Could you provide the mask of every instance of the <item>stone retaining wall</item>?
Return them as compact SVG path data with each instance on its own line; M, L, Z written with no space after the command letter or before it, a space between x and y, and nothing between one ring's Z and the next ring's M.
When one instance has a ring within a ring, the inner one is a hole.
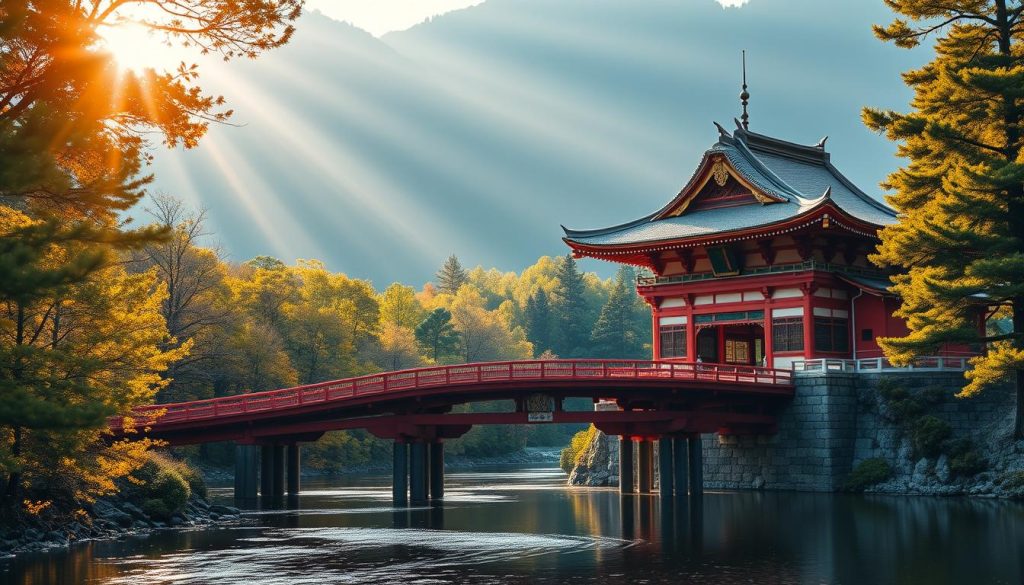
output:
M769 436L720 437L716 435L705 435L703 439L706 487L788 489L810 491L832 491L839 486L852 464L856 431L857 375L844 373L798 377L795 399L779 413L778 434Z
M841 489L852 470L864 459L884 458L893 468L893 478L868 490L889 493L1015 495L1002 487L1007 477L1024 471L1024 441L1012 440L1014 395L1011 388L993 388L972 399L958 399L954 395L963 385L962 374L953 372L921 372L870 374L836 373L797 376L795 398L779 412L778 433L770 436L721 437L716 435L703 435L704 475L706 488L803 490L808 491L834 491ZM934 399L925 412L946 421L951 427L951 439L969 439L986 461L986 469L974 476L957 478L953 475L946 455L925 459L914 454L908 424L899 422L879 394L879 384L884 378L916 395L931 389ZM572 472L572 483L595 485L617 485L617 438L599 435L588 448L583 463Z

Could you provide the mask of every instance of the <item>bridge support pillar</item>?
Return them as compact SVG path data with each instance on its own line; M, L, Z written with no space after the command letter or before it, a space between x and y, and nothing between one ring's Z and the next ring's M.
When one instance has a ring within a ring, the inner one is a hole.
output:
M287 486L287 492L289 496L298 496L300 489L300 446L296 443L287 445L287 476L286 480Z
M271 495L275 498L283 498L285 490L285 445L274 445L272 448L272 459L273 465L272 470Z
M236 445L235 452L234 494L235 500L255 500L258 494L259 460L258 447L251 445Z
M691 496L698 497L703 495L703 473L702 450L702 442L700 434L695 434L690 436L688 440L689 454L689 474L690 492Z
M421 441L416 441L410 444L410 464L409 468L410 490L410 504L414 506L427 504L428 475L427 462L428 455L426 442Z
M429 470L430 500L437 501L443 500L444 494L444 443L440 441L435 441L430 443L429 448Z
M652 490L653 462L653 442L646 438L642 438L638 444L638 492L642 494L649 494Z
M688 440L684 437L676 437L672 439L673 447L673 470L675 485L675 493L677 497L686 497L688 494L689 481L688 474Z
M674 494L674 474L673 439L669 437L663 437L659 439L659 468L658 472L659 478L659 490L661 498L672 498Z
M408 495L409 465L408 444L395 439L393 446L393 505L396 507L404 507L408 505Z
M273 473L274 461L273 446L268 445L260 446L260 468L259 472L260 480L260 495L264 498L269 498L273 492Z
M621 436L619 442L619 485L621 494L631 494L635 493L634 477L634 444L632 438L628 436Z

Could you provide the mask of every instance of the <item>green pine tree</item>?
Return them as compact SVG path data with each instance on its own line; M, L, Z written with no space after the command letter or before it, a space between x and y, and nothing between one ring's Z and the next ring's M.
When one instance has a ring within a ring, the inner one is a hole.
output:
M633 287L635 276L634 269L624 265L617 272L611 292L594 326L591 338L594 357L626 359L639 359L645 357L644 348L643 323L649 321L645 314L643 320L638 320L637 304L639 299Z
M547 295L543 289L539 289L534 295L528 298L524 316L527 338L534 346L534 355L541 355L544 351L552 349L552 312Z
M1024 156L1022 140L1024 129L1024 33L1021 20L1024 7L1019 0L950 0L942 3L920 0L885 0L900 17L886 27L875 26L876 36L904 48L915 47L930 35L935 35L936 58L920 69L904 73L904 80L915 92L911 113L864 109L864 123L900 143L899 154L911 162L890 176L884 186L894 191L888 200L902 214L898 223L881 231L882 243L872 261L906 271L893 279L903 304L897 314L906 319L911 332L906 337L881 339L880 343L892 361L903 365L948 343L985 345L986 354L976 359L960 396L970 396L999 381L1015 380L1017 399L1016 437L1024 437ZM978 320L992 311L1012 319L1011 332L987 335Z
M446 260L436 275L438 282L438 292L454 295L458 292L462 285L468 282L468 276L467 272L462 266L456 255L452 254Z
M453 326L451 313L443 307L439 307L430 313L415 329L416 340L435 363L454 352L458 344L458 335Z
M587 309L585 297L585 284L583 274L579 272L576 262L571 254L567 254L560 265L556 277L558 285L559 300L554 306L554 322L557 328L554 341L556 353L563 357L577 357L586 352L590 336L590 324L587 318Z

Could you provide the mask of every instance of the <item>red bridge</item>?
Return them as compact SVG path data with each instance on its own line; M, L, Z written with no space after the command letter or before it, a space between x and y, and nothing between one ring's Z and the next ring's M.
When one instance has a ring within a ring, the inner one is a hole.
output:
M660 440L661 469L674 469L676 473L661 476L661 491L673 493L673 484L699 486L700 451L694 438L700 433L759 434L775 433L775 408L794 394L790 371L747 366L620 360L541 360L454 365L390 372L271 391L174 404L155 405L137 409L130 422L115 417L109 424L114 437L147 436L178 445L231 440L239 444L236 456L236 496L255 497L258 473L263 496L283 496L286 474L289 493L298 493L299 443L315 441L326 431L363 428L379 437L394 440L396 502L405 503L409 485L414 503L443 497L443 439L459 437L476 424L594 423L604 433L622 436L622 469L619 478L625 492L633 487L633 441L638 441L637 473L640 491L649 491L652 484L652 440ZM513 411L480 413L451 412L459 404L507 399L516 405ZM606 403L608 407L578 411L563 410L565 398L583 397Z

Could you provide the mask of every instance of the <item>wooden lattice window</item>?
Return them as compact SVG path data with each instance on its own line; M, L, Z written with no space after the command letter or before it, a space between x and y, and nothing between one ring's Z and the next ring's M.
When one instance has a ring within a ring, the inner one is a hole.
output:
M804 345L803 317L786 317L772 319L773 352L799 351L803 351Z
M686 325L667 325L660 327L659 331L660 335L660 357L667 358L685 357L687 353Z

